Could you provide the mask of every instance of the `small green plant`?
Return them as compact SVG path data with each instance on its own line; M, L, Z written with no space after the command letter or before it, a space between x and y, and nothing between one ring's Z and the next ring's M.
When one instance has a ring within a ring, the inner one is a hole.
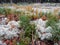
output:
M21 15L20 18L21 23L20 24L22 28L23 26L24 30L26 26L27 27L29 25L30 19L29 17L25 15Z
M13 11L11 9L7 8L5 8L5 13L6 15L13 14Z
M4 8L0 8L0 14L4 15L5 13L5 9Z
M55 25L51 28L53 29L51 33L52 33L52 40L56 41L60 41L60 28L57 27L59 26Z
M20 18L21 23L20 24L24 31L23 37L25 37L22 39L26 40L22 42L24 43L27 45L28 45L31 40L32 42L32 30L33 32L33 36L35 33L35 24L30 24L30 20L31 20L28 16L24 15L21 15ZM25 43L25 42L26 42L27 43Z
M60 29L58 24L57 26L58 20L56 17L57 16L51 16L53 17L49 18L47 23L46 24L47 27L50 26L52 27L51 34L52 32L52 36L51 41L52 39L55 43L56 42L60 40Z
M51 15L49 19L48 17L48 22L46 24L47 28L49 26L51 26L55 25L58 21L57 17L53 15Z

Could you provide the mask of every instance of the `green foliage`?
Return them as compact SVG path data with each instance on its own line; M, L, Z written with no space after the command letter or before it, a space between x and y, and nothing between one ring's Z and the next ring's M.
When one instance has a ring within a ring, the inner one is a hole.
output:
M5 13L6 15L11 14L13 13L11 9L7 8L5 8Z
M34 35L35 33L35 25L29 25L25 30L25 36L30 38L31 40L32 34L32 30Z
M30 24L30 20L31 20L28 16L24 15L23 15L19 17L21 18L20 19L21 23L20 24L22 28L23 28L25 32L25 36L27 37L31 37L32 30L34 33L35 31L35 25L34 24Z
M5 9L4 8L0 8L0 14L4 14L3 15L5 14Z
M51 18L53 15L51 12L47 13L47 11L45 15L48 17L46 18Z
M15 11L17 10L14 11L15 15L21 15L21 11Z
M52 15L50 16L52 17L48 18L48 22L46 23L46 27L50 26L54 26L58 21L59 20L55 17L57 16Z
M21 27L25 29L29 24L30 20L30 18L28 16L22 15L20 17L21 24L20 22Z
M20 41L20 45L28 45L30 43L30 39L27 37L25 38Z
M22 41L20 41L20 45L27 45Z
M30 19L29 16L23 15L21 15L20 18L21 23L20 24L24 31L25 32L23 36L24 37L23 40L24 38L25 42L24 41L22 42L25 43L26 45L27 45L29 43L32 37L32 30L34 35L35 33L35 24L30 24L31 17ZM26 43L27 41L27 44L26 44L25 41Z
M59 41L60 39L60 28L58 28L58 25L55 25L51 28L54 30L51 31L52 35L53 35L52 40L57 41Z
M58 24L57 26L58 20L56 17L57 16L51 16L48 20L48 22L46 24L47 27L50 26L52 27L52 32L51 30L52 36L51 40L56 41L60 40L60 29Z

